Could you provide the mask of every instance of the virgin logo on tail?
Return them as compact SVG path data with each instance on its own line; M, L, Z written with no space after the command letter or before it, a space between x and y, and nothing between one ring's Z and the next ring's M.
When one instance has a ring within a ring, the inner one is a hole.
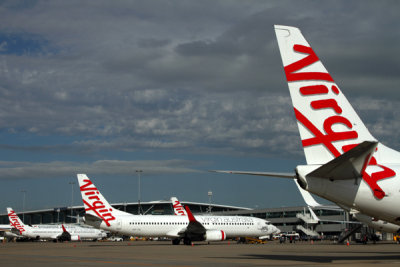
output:
M15 228L20 231L20 234L25 231L24 227L25 226L21 225L19 218L12 209L9 214L8 212L9 222L10 220L10 225L14 227Z
M110 221L117 219L112 215L112 208L107 208L98 196L100 194L96 187L93 184L89 179L84 179L85 184L80 187L81 193L82 191L87 198L88 200L87 202L84 198L83 201L84 205L85 203L85 211L89 212L92 211L99 217L104 221L107 226L110 226L109 220Z
M341 107L334 97L341 93L334 83L330 88L323 84L319 84L318 81L323 81L334 82L329 73L317 72L296 72L319 61L319 59L311 47L295 44L292 49L298 53L308 54L307 56L299 60L284 67L285 72L288 82L301 81L308 81L315 82L315 84L304 86L299 89L300 95L305 98L313 96L312 101L310 101L311 110L316 111L330 109L333 111L334 115L326 118L323 123L324 132L322 132L303 114L295 107L294 108L296 118L303 126L309 130L313 137L301 140L303 147L307 147L317 145L323 145L334 157L338 157L343 153L358 145L358 143L342 146L342 151L339 151L333 144L333 142L357 139L359 135L353 128L353 124L350 119L343 116ZM384 179L394 177L396 173L391 169L377 163L376 159L372 157L368 164L380 167L383 170L375 172L370 175L363 171L363 179L369 186L373 192L376 198L381 199L387 194L378 186L377 181ZM349 130L345 131L334 131L333 129L336 124L344 125ZM333 93L333 97L327 97L331 90ZM315 100L316 96L320 99Z
M175 200L173 204L173 208L174 208L175 215L184 215L182 216L186 215L185 211L181 203L177 200Z
M308 56L304 58L285 67L284 68L288 83L292 81L309 80L322 80L329 81L333 82L333 80L329 73L313 72L306 72L294 73L297 71L318 61L319 59L311 47L307 47L302 45L294 45L293 50L300 53L308 54Z

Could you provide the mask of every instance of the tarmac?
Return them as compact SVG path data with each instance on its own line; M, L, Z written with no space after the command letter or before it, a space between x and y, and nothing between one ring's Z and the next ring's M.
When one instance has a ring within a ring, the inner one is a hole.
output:
M232 241L216 242L209 244L205 242L198 242L191 246L180 245L176 246L166 241L125 241L123 242L75 242L63 243L41 242L30 242L4 243L0 244L0 266L123 266L127 265L136 266L220 266L334 266L366 266L370 265L383 266L400 266L400 245L390 242L364 245L360 244L336 244L327 241L310 243L302 242L280 244L276 241L271 241L264 244L238 244Z

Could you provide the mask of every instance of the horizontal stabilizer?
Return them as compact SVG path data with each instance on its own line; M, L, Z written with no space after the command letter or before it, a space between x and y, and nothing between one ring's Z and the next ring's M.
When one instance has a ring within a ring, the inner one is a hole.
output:
M332 160L306 175L310 177L325 178L332 180L343 180L361 178L364 171L367 166L370 159L378 144L378 142L374 141L365 141L360 144L347 152Z
M264 176L274 177L281 178L287 178L292 179L296 178L296 175L293 173L283 173L265 172L261 172L243 171L238 171L220 170L210 170L210 172L224 173L235 174L249 175Z
M98 217L88 213L87 213L84 215L85 221L100 222L102 221L102 219Z

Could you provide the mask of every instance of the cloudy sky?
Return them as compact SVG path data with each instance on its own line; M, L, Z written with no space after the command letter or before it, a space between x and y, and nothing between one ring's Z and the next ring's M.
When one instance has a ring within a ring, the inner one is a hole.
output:
M395 149L400 149L399 121L400 107L400 52L400 22L398 18L400 2L396 1L184 1L80 1L0 1L0 214L8 205L22 211L23 191L26 191L26 210L69 206L73 192L75 205L81 204L76 181L76 173L83 172L88 174L110 202L132 202L138 200L137 169L142 170L142 201L166 199L173 195L182 200L208 202L207 191L212 190L214 203L256 208L303 205L301 198L291 180L209 173L209 169L225 169L288 172L305 163L273 28L274 24L298 26L375 137Z

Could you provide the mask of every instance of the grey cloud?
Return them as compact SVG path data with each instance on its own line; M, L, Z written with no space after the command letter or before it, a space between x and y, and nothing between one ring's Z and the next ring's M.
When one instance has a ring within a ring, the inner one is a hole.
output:
M116 1L99 1L2 1L0 5L0 34L33 36L42 42L38 53L10 54L10 42L5 46L0 39L0 149L2 158L11 162L0 162L0 177L4 183L4 199L12 201L21 187L30 189L29 204L39 208L70 203L70 193L62 185L62 177L70 179L78 172L110 177L117 174L119 179L103 180L111 183L110 196L118 194L117 200L132 201L132 170L139 168L156 173L151 181L159 186L152 186L149 200L177 192L185 192L201 179L201 189L186 196L203 201L203 193L213 187L222 202L240 205L282 206L281 198L259 199L266 189L259 185L250 197L243 188L247 181L223 176L216 182L215 177L207 173L196 173L198 168L219 167L263 170L292 171L292 162L305 161L273 27L274 24L298 26L374 136L384 143L396 149L400 148L398 113L399 32L400 1L341 0L335 1L292 0L272 1L259 0L245 1ZM141 156L148 158L183 158L188 160L139 162L129 160ZM242 194L244 198L234 199L227 191ZM289 198L297 194L287 186ZM211 161L198 163L191 159L206 159ZM110 158L122 161L91 161ZM157 176L169 177L157 181ZM18 178L36 178L22 181ZM32 162L20 162L32 158Z
M141 48L151 48L164 47L171 43L171 41L166 39L158 39L152 38L148 38L146 39L142 39L138 40L138 47Z
M7 13L3 17L7 27L14 32L29 31L40 36L58 48L57 53L38 57L7 55L0 56L0 123L2 130L16 133L26 132L42 135L79 136L79 140L65 146L2 146L7 149L21 149L53 152L58 149L70 152L123 149L132 151L139 148L184 149L200 146L201 151L229 151L259 153L265 155L297 155L301 152L294 118L273 30L273 24L288 24L299 26L344 92L356 99L361 95L370 95L380 100L397 98L398 71L400 59L397 55L398 34L394 33L389 37L383 32L393 21L396 2L387 2L384 8L371 1L352 3L341 1L317 5L312 1L286 1L274 2L256 1L251 4L241 2L189 2L176 6L169 3L149 1L145 3L111 5L107 2L91 3L86 1L78 12L73 3L38 1L36 5L14 13ZM385 133L393 123L367 117L365 121ZM389 120L394 111L385 106L382 110ZM30 24L25 23L27 16L31 16ZM377 10L377 18L369 16ZM389 12L386 20L383 11ZM161 9L152 8L157 4Z
M227 56L238 56L238 52L240 56L241 51L237 49L231 44L226 43L219 44L215 42L199 41L195 41L190 43L179 44L175 49L177 53L183 56L194 56L209 57L220 56L218 57Z
M199 162L195 163L191 161L181 160L149 161L129 161L107 160L102 160L91 163L63 162L35 163L31 162L0 162L0 179L21 179L44 178L63 178L72 176L78 173L87 173L92 175L101 174L121 176L122 175L131 175L138 169L143 170L143 172L150 175L159 174L175 174L200 172L190 166L198 166Z
M254 99L250 96L243 94L238 99L226 97L222 95L210 95L206 98L192 99L185 99L177 106L168 106L159 114L150 111L141 113L140 118L117 118L119 113L108 118L107 112L86 116L79 113L72 113L61 122L55 122L53 129L54 134L61 133L65 134L79 132L88 136L86 141L76 141L72 144L61 146L12 146L2 145L3 149L35 151L45 151L54 153L58 150L68 153L88 153L101 150L120 150L133 151L139 149L172 149L177 151L198 146L202 147L203 152L218 153L234 150L242 152L271 155L292 143L282 140L282 136L290 136L290 140L297 141L297 129L290 105L290 100L288 96L283 97L279 95L260 96ZM65 123L69 119L78 121L80 115L80 123ZM97 139L89 138L90 134L98 137ZM104 121L108 122L107 127L103 127ZM248 101L253 103L252 107L247 105ZM290 149L288 155L293 154L293 149ZM45 129L37 129L41 132Z

